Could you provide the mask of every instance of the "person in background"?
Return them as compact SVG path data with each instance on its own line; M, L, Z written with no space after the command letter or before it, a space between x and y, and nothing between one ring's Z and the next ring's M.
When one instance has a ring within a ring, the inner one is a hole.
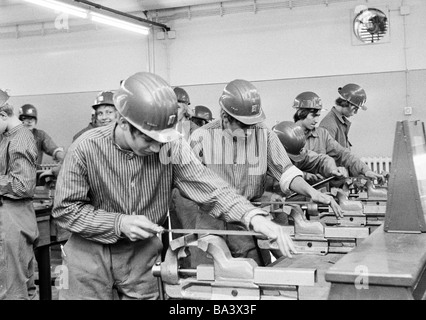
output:
M327 130L332 138L336 140L342 147L350 149L351 145L348 138L348 135L351 123L348 119L356 114L360 108L363 110L367 110L365 104L367 97L364 89L356 84L351 83L338 88L339 97L335 100L335 105L325 116L320 123L319 126Z
M190 138L191 147L205 166L217 174L225 181L235 188L238 193L249 201L258 202L264 193L267 174L271 176L278 181L283 194L293 191L309 197L315 202L326 204L330 204L337 216L343 216L340 208L332 197L321 193L310 186L303 178L303 173L293 165L276 134L264 124L265 115L261 106L261 98L257 89L251 82L241 79L235 79L225 86L219 100L220 110L220 119L213 121L194 131ZM270 257L269 251L260 251L252 236L228 236L226 240L233 257L251 258L256 261L258 265L268 265ZM242 228L240 224L223 221L210 216L203 212L197 216L195 228L212 229L229 229L238 230Z
M303 92L296 97L292 106L297 110L293 116L294 122L302 128L306 137L306 143L305 148L320 154L326 154L333 158L339 167L344 167L348 172L348 176L355 177L362 175L372 179L377 179L380 181L384 179L383 175L378 174L373 171L361 160L348 149L341 146L328 132L324 127L317 127L318 120L322 109L322 103L320 98L315 92Z
M81 135L85 132L92 129L100 126L104 126L116 121L118 116L117 111L114 104L113 97L114 91L101 91L97 96L92 107L93 108L92 113L92 120L87 127L79 131L73 138L73 142Z
M166 219L172 188L176 187L187 197L196 202L213 216L229 221L240 221L245 227L276 241L284 256L291 256L296 250L290 237L283 228L268 219L268 213L252 205L244 197L237 195L232 187L199 162L192 152L188 143L175 128L178 114L178 104L175 93L165 80L157 75L146 72L139 72L126 79L114 95L114 101L119 113L119 120L113 125L96 128L87 132L70 146L57 181L52 216L59 225L73 233L64 247L63 262L68 271L68 288L60 289L59 299L159 299L158 280L152 275L152 267L160 260L163 247L158 234L164 231L161 226ZM296 190L301 182L296 178L285 182Z
M43 159L43 155L46 154L52 157L54 161L58 162L62 162L65 156L65 152L63 147L59 147L50 136L43 130L35 128L38 120L38 112L36 108L31 104L25 104L19 108L19 119L33 134L36 141L38 153L37 162L38 165L42 164Z
M194 114L194 109L191 105L190 98L187 92L183 88L179 87L174 87L174 91L176 95L179 107L178 112L178 117L176 126L176 130L181 133L186 140L188 140L190 135L194 130L198 128L190 119Z
M4 91L0 89L0 216L0 300L22 300L35 299L37 295L34 280L34 269L35 261L33 248L39 235L35 213L32 199L35 191L36 183L37 151L36 142L32 133L22 123L14 112L14 108L8 103L9 95Z
M343 168L337 166L333 158L325 154L319 154L311 150L305 149L306 139L305 133L301 127L290 121L283 121L272 127L272 129L280 140L293 164L298 168L303 171L305 180L309 183L312 181L318 182L318 180L334 176L337 179L347 178L347 171Z
M189 119L193 122L199 127L201 127L206 124L212 121L213 119L211 110L207 107L202 105L196 105L194 111L194 115Z

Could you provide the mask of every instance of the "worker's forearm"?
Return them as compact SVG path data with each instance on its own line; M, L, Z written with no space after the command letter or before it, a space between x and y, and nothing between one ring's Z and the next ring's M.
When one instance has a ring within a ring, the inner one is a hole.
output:
M292 180L292 181L290 185L290 189L296 193L310 197L312 197L313 192L315 192L315 189L306 182L302 177L298 176Z

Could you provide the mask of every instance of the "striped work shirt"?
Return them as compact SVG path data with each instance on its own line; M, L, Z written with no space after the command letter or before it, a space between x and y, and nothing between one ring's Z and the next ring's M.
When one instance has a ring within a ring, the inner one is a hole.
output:
M205 125L194 131L190 138L191 147L202 162L210 169L216 173L237 190L238 194L243 195L246 199L253 200L261 197L265 190L266 176L269 175L280 182L280 187L284 193L288 193L291 182L297 176L303 176L302 172L293 165L280 141L275 133L269 129L262 123L257 124L247 131L249 135L235 138L230 131L224 130L221 118Z
M36 183L36 170L37 150L35 140L31 131L21 124L10 130L0 135L0 195L15 199L23 199L32 198L34 194Z
M248 228L251 217L255 214L267 214L253 206L245 198L238 196L232 188L211 171L201 164L191 151L188 142L182 139L163 145L159 154L140 157L129 151L122 150L115 142L114 137L115 124L87 131L70 146L57 180L52 214L60 226L91 240L103 243L113 243L120 239L119 225L123 214L134 215L144 215L154 223L161 224L165 221L171 195L171 189L176 186L184 196L196 202L203 208L208 208L213 216L229 221L242 221Z
M330 135L326 129L321 127L317 127L306 135L307 139L305 146L306 149L314 151L318 153L326 154L333 158L338 166L342 166L348 169L351 175L354 176L362 175L371 169L366 164L356 156L348 149L343 147L334 139Z

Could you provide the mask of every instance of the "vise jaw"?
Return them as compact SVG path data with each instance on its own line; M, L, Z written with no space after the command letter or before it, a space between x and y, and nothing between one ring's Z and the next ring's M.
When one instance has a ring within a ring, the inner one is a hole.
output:
M183 237L172 240L165 257L164 262L155 265L152 270L154 276L161 277L168 298L205 300L242 299L256 300L265 299L298 299L298 286L313 286L316 281L316 269L304 268L298 269L266 267L259 267L252 258L233 258L229 249L224 239L218 236L208 235L204 236L188 235ZM186 255L185 248L195 245L213 258L213 265L205 264L200 265L195 269L179 269L179 258Z

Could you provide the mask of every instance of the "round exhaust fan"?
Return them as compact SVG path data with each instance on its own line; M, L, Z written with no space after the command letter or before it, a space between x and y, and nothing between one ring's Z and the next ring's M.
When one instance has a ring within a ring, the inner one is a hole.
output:
M389 29L389 24L388 19L384 13L380 9L369 8L359 12L355 18L353 24L353 29L356 36L359 40L365 43L374 43L378 42L384 38L387 33Z

